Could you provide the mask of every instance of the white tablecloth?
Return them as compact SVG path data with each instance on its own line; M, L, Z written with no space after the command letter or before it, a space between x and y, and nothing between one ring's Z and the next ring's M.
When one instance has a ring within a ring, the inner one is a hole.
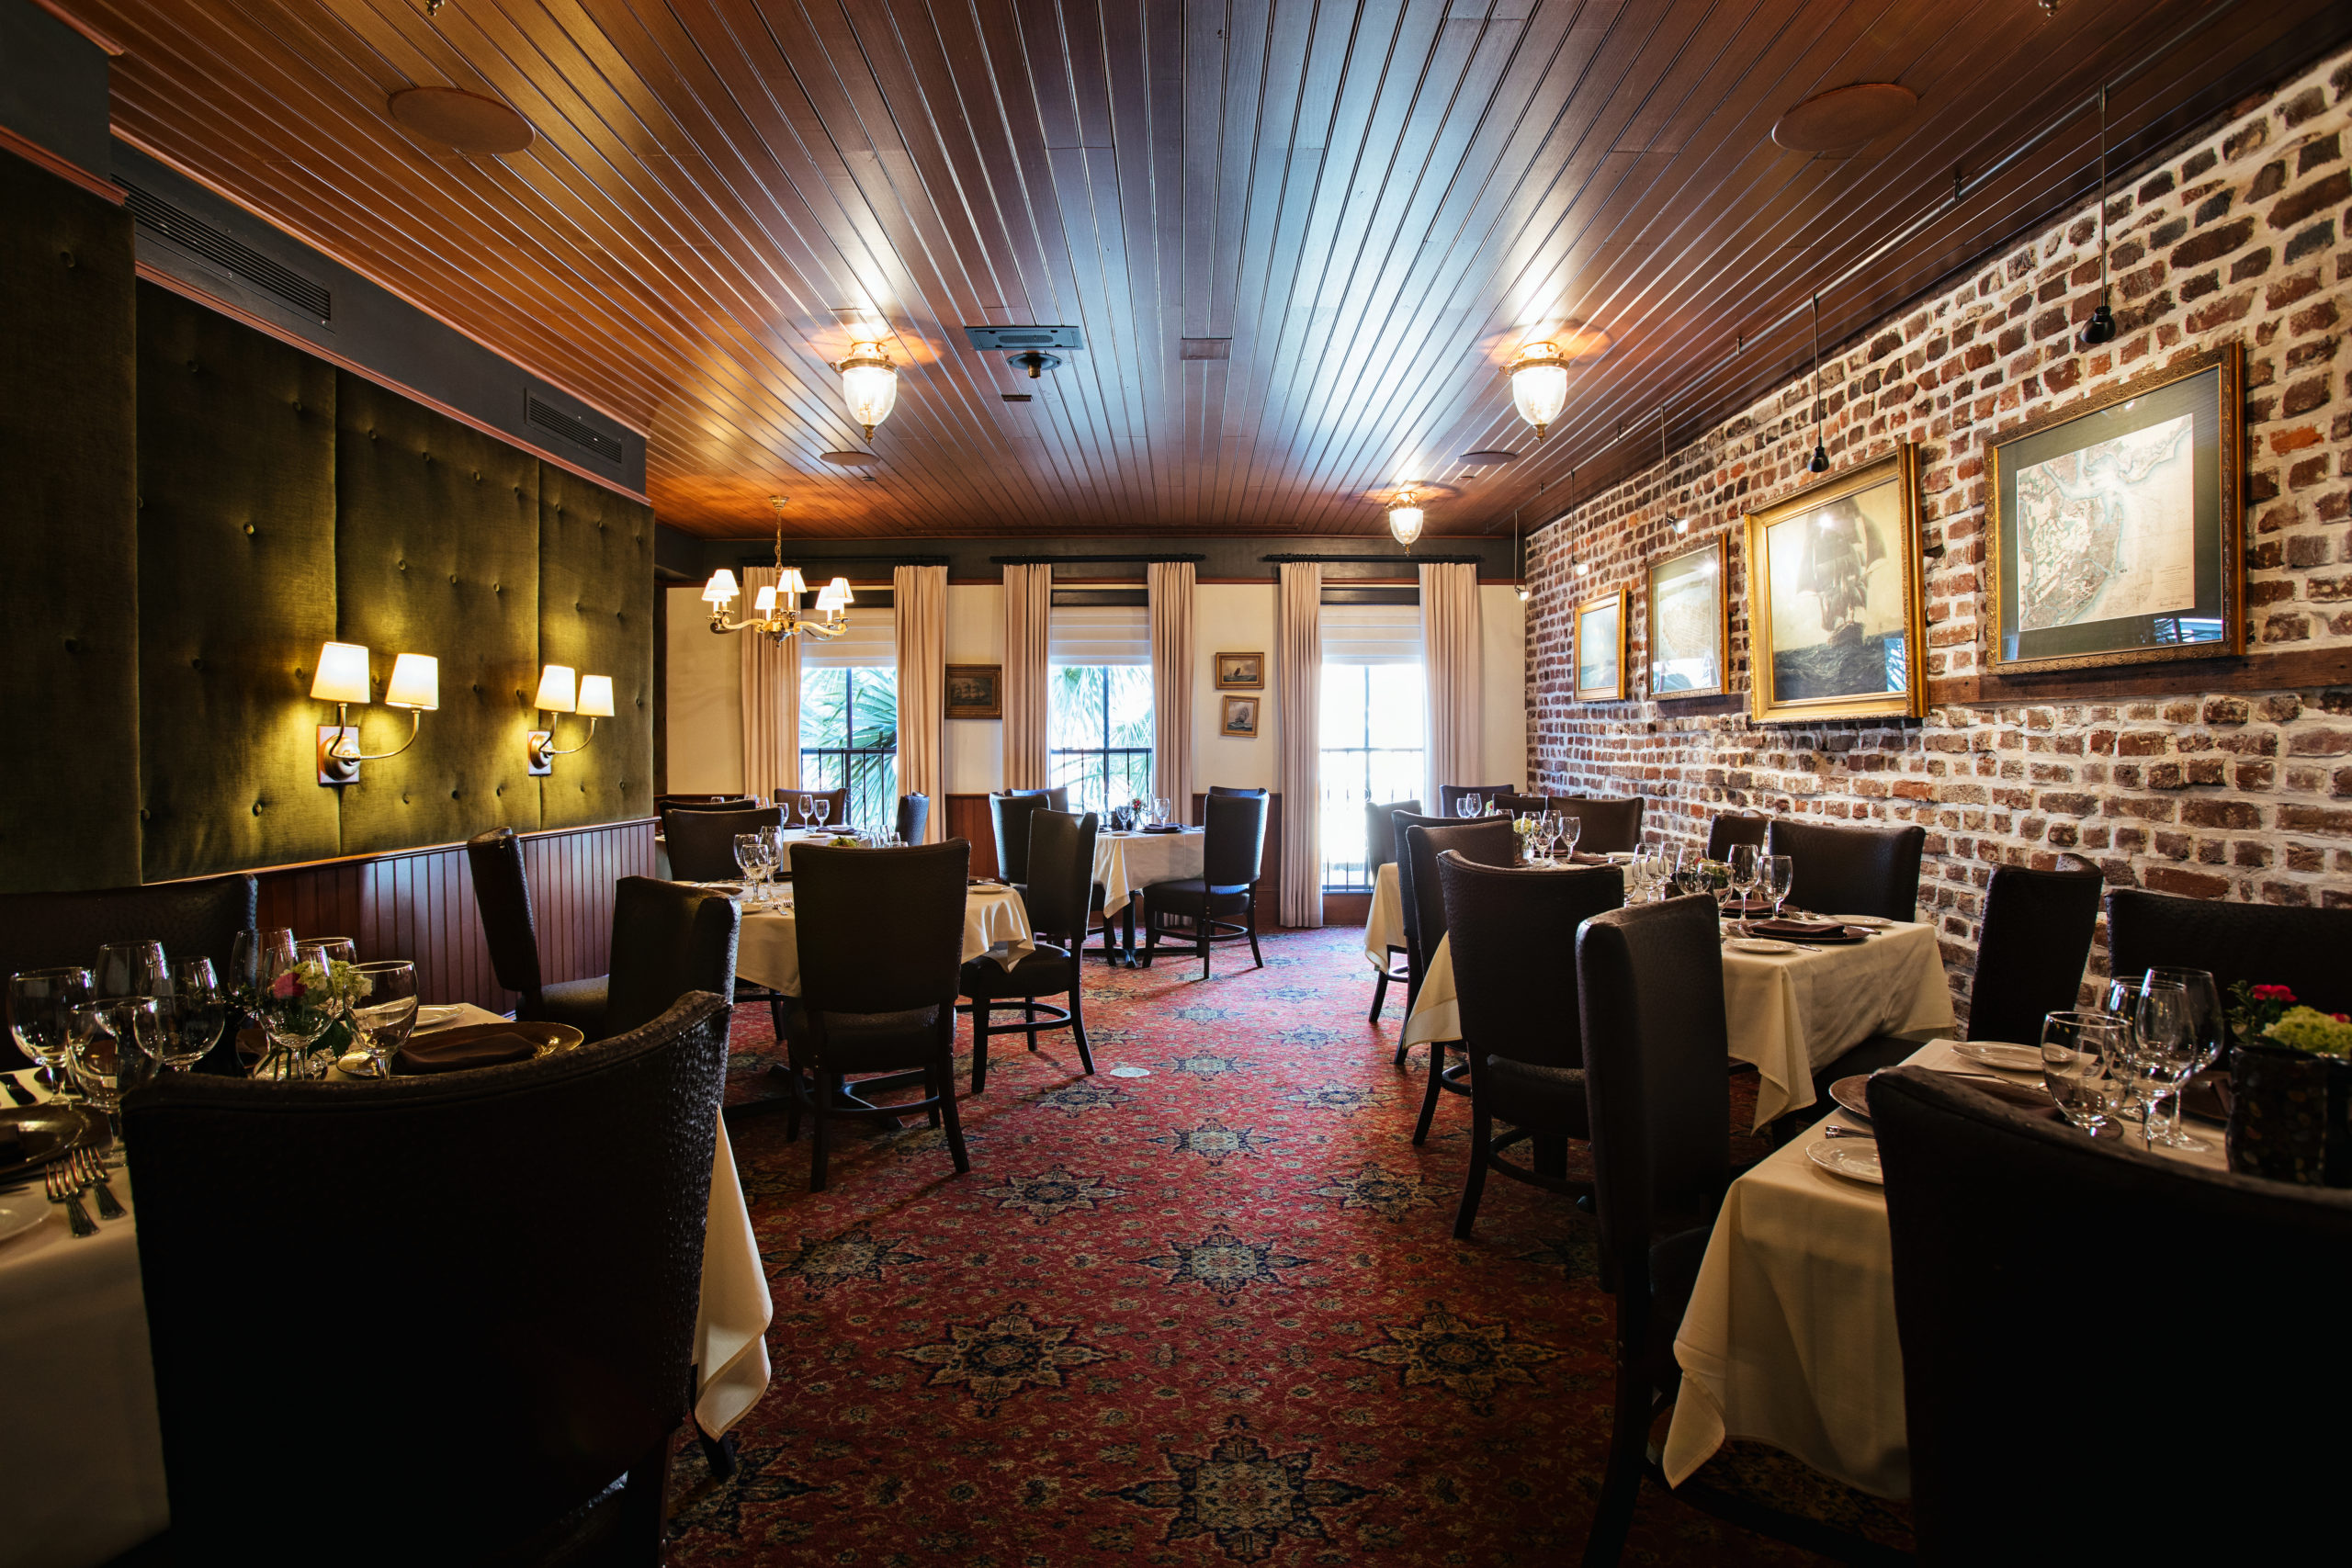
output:
M1104 890L1103 914L1115 914L1151 882L1195 877L1203 874L1205 834L1203 829L1190 829L1179 834L1099 833L1096 841L1092 881Z
M1396 862L1385 863L1376 872L1372 901L1367 919L1363 949L1366 958L1375 969L1386 970L1390 964L1389 949L1406 946L1399 877Z
M1878 1495L1906 1496L1910 1486L1901 1355L1894 1315L1889 1231L1882 1190L1838 1177L1813 1164L1806 1151L1831 1123L1867 1127L1841 1111L1784 1146L1731 1184L1674 1348L1685 1374L1662 1456L1668 1480L1679 1485L1733 1436L1769 1442L1825 1473ZM1939 1039L1908 1060L1937 1070L1980 1071ZM2206 1130L2211 1153L2183 1157L2217 1169L2224 1167L2218 1131Z
M736 972L740 977L791 996L800 995L801 980L795 911L787 892L786 900L775 908L744 911L741 920ZM1034 935L1022 899L1010 887L996 884L994 887L967 889L963 957L967 962L987 953L1007 968L1034 951Z
M134 1224L105 1220L96 1236L74 1239L62 1213L53 1211L39 1226L0 1243L0 1564L7 1568L93 1568L159 1532L169 1523L168 1503ZM772 1303L722 1117L718 1127L695 1347L698 1368L695 1421L714 1437L726 1431L763 1396L771 1374L765 1341ZM442 1027L498 1021L493 1013L469 1007L437 1022ZM136 1213L128 1171L112 1175L114 1190ZM29 1089L38 1082L28 1070L16 1077Z
M1790 955L1764 955L1724 950L1723 965L1730 1056L1757 1066L1759 1077L1756 1126L1813 1103L1812 1072L1873 1035L1949 1030L1956 1021L1933 930L1927 925L1899 922L1860 944L1802 950ZM1405 1028L1407 1043L1459 1039L1461 1029L1448 941L1442 939Z

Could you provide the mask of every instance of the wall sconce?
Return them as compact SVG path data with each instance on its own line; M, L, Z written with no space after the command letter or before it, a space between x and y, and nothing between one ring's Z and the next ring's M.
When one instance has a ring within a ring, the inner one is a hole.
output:
M360 762L394 757L413 745L420 729L422 712L437 709L437 658L415 653L400 653L385 693L385 705L410 710L413 725L408 739L390 751L370 754L361 751L357 726L348 723L348 705L373 702L368 647L331 641L323 645L311 694L313 699L337 704L336 724L317 728L318 783L323 786L341 786L357 782Z
M576 747L558 749L553 743L552 720L548 729L530 731L528 738L528 773L535 777L550 775L553 758L580 751L592 742L598 718L615 716L611 677L598 674L578 676L571 667L550 664L544 666L534 705L537 710L552 714L572 713L590 719L587 734Z

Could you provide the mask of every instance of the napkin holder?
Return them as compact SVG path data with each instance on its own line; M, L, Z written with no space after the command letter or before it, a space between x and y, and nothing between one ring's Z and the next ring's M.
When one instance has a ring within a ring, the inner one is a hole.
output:
M2232 1056L2232 1098L2225 1139L2229 1168L2234 1173L2305 1185L2352 1189L2352 1062L2275 1045L2239 1043Z

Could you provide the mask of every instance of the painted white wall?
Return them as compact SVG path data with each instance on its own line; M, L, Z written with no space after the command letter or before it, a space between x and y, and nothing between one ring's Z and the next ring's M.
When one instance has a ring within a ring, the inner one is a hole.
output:
M1001 584L950 585L947 594L946 660L949 664L1003 664L1004 593ZM1003 723L1000 720L950 720L945 723L945 787L949 794L983 794L1001 787L1003 775Z
M1196 663L1193 695L1194 788L1203 794L1211 786L1278 788L1280 728L1275 626L1277 590L1273 584L1198 584L1194 599ZM1267 682L1262 692L1229 694L1261 696L1260 732L1254 739L1222 735L1224 695L1215 685L1215 654L1221 652L1261 652Z
M707 605L700 600L700 584L669 586L666 635L668 786L676 793L725 793L741 790L743 779L741 704L741 665L737 636L714 636L707 628Z
M1525 606L1510 585L1481 585L1479 592L1481 646L1482 710L1481 751L1484 761L1476 781L1441 781L1487 784L1509 783L1516 789L1524 788L1528 744L1523 672Z

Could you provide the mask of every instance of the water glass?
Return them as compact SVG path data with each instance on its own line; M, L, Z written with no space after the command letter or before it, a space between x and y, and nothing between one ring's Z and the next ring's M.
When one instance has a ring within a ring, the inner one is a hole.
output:
M1563 812L1558 818L1559 837L1562 855L1572 858L1581 833L1581 817Z
M2177 985L2185 993L2188 1038L2198 1047L2199 1058L2190 1075L2213 1065L2220 1057L2224 1043L2225 1024L2217 985L2211 972L2184 968L2153 967L2146 972L2142 986ZM2175 1095L2166 1124L2151 1134L2157 1145L2185 1152L2203 1152L2211 1146L2207 1141L2183 1131L2180 1125L2180 1096Z
M798 795L796 803L797 815L805 831L813 818L814 808L811 797L806 795Z
M93 996L103 998L156 996L169 992L168 969L162 943L153 941L131 941L103 945L93 971Z
M388 1079L392 1074L392 1058L407 1042L413 1030L420 1006L414 965L412 961L375 961L356 966L358 976L367 987L353 1005L352 1019L368 1069L364 1076Z
M339 1021L340 1006L328 990L309 986L305 968L320 961L320 949L289 942L284 947L274 946L264 957L257 1017L269 1046L253 1067L254 1077L271 1079L303 1079L323 1076L325 1063L312 1060L311 1046Z
M2175 1096L2199 1064L2202 1047L2194 1037L2188 992L2178 985L2150 981L2143 983L2133 1018L2132 1057L2143 1103L2143 1147L2152 1151L2158 1142L2159 1107L2164 1099Z
M1792 890L1793 879L1793 859L1791 855L1759 855L1758 861L1760 882L1771 902L1775 919L1781 918L1781 908Z
M94 999L73 1009L68 1063L73 1077L90 1105L110 1115L119 1110L123 1097L152 1079L159 1063L164 1028L160 999L152 996Z
M746 882L751 903L757 903L761 879L767 863L768 851L762 833L756 831L733 835L733 849L735 861Z
M10 976L7 1005L10 1032L17 1046L40 1066L41 1081L53 1096L68 1093L68 1061L74 1010L90 1000L92 979L87 968L69 966L20 972Z
M1741 843L1731 846L1729 886L1736 899L1741 917L1738 925L1742 937L1749 934L1747 904L1759 881L1758 850L1756 845Z
M825 825L830 812L830 798L823 796L816 796L812 798L816 822L820 829Z
M2041 1048L2044 1083L2059 1109L2071 1123L2091 1134L2112 1120L2125 1085L2120 1076L2132 1031L2125 1021L2104 1012L2058 1011L2045 1015Z
M164 1002L164 1029L160 1050L163 1065L173 1070L187 1070L196 1066L219 1040L230 1013L230 998L218 981L212 962L204 956L173 961L170 965L170 995Z
M228 985L234 993L250 996L258 991L264 984L295 951L295 937L289 927L268 930L238 932L233 944Z

